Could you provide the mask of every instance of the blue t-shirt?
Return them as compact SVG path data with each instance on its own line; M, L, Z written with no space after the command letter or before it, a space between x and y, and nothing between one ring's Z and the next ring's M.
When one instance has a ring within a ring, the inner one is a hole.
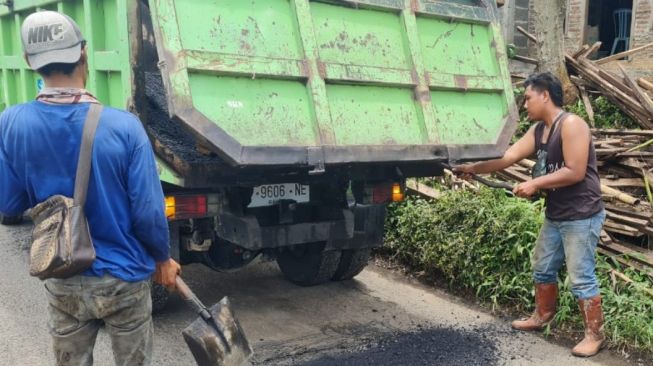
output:
M100 277L107 274L129 282L141 281L150 277L155 270L155 262L169 259L169 239L163 194L152 149L142 125L136 117L125 111L104 107L94 141L91 172L85 211L96 251L96 261L83 275ZM72 197L83 127L89 107L89 103L62 105L52 105L35 101L9 108L0 115L0 212L9 215L17 215L56 194Z

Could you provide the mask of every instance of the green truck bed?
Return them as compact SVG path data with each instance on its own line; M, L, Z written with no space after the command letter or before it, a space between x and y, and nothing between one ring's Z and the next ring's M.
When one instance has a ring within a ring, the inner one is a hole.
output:
M22 20L36 8L64 11L79 23L89 42L90 89L106 104L122 108L133 107L146 89L139 85L139 72L146 61L141 40L146 37L141 22L150 15L156 48L149 57L157 57L165 95L163 103L174 127L187 131L196 144L218 156L221 162L232 167L263 166L320 167L332 165L484 159L502 155L514 130L517 120L506 56L493 0L456 0L452 1L402 0L317 1L299 0L133 0L74 0L68 1L16 0L11 7L0 5L0 108L32 99L41 84L37 75L27 69L21 54L19 31ZM176 167L163 152L165 146L156 148L161 159Z

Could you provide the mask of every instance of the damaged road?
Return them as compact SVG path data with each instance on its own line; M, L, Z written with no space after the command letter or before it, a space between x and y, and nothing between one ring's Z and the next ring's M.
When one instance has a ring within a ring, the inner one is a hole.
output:
M389 365L629 365L623 360L606 351L591 359L579 359L571 356L568 348L550 343L537 334L526 334L511 330L508 321L491 316L478 309L463 305L460 300L445 293L413 282L400 275L372 265L353 281L308 288L298 287L285 281L274 262L258 262L241 271L232 273L216 273L198 265L184 266L184 277L205 303L215 303L224 295L230 296L240 321L255 350L253 365L304 365L308 366ZM26 254L31 227L29 223L16 227L0 226L0 254L2 258L0 289L0 365L52 365L50 339L46 329L47 319L46 301L40 282L28 276ZM155 316L155 365L193 365L193 360L179 332L195 318L180 298L173 297L165 311ZM102 330L95 351L95 365L113 365L108 338Z

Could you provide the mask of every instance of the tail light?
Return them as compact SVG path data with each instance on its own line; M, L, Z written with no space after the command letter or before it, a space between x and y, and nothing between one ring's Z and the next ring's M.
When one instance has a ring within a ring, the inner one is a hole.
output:
M165 211L166 217L170 220L198 218L205 217L217 214L219 199L218 195L180 195L178 196L167 196L165 199Z
M372 197L372 203L377 204L381 204L390 202L392 198L392 193L391 186L387 184L383 184L381 185L376 185L372 187L373 194Z

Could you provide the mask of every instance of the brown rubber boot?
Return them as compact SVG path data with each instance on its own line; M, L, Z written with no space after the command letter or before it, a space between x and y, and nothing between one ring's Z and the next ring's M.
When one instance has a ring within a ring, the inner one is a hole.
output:
M516 320L512 322L512 328L519 330L526 331L542 330L554 317L556 311L556 307L558 291L557 283L551 284L535 284L535 296L536 308L529 319Z
M585 338L571 350L574 356L585 357L589 357L593 356L599 352L603 345L605 340L605 336L603 330L604 319L602 309L600 295L586 300L580 300L578 301L585 326Z

